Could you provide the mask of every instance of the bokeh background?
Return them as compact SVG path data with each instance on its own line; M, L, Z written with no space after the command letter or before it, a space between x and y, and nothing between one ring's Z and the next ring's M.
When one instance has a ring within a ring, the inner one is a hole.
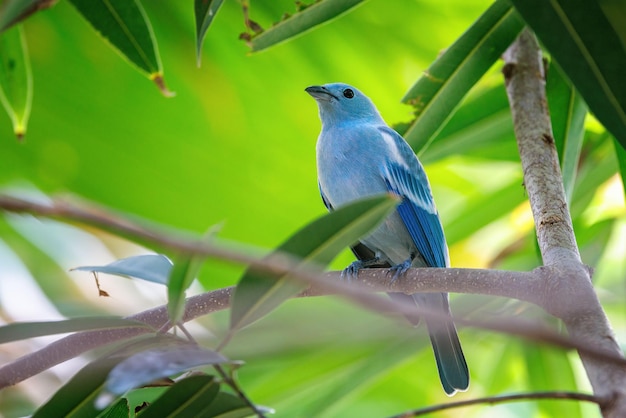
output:
M168 86L177 96L165 99L154 85L110 48L66 1L24 22L35 83L32 115L24 143L14 139L9 118L0 114L0 185L2 191L43 201L52 195L76 202L84 200L199 234L217 225L219 239L269 250L307 223L326 212L318 194L315 165L315 141L320 128L315 102L303 91L309 85L340 81L355 85L373 99L389 124L409 121L413 111L399 100L433 60L489 6L490 1L372 0L335 20L286 43L254 55L238 37L245 29L240 3L228 0L221 8L204 41L201 68L196 66L192 2L161 1L143 2L156 36ZM224 351L229 357L246 361L238 376L253 401L276 409L275 417L380 417L448 400L441 389L426 332L411 328L400 320L381 317L336 297L292 300L266 318L242 331ZM528 270L541 265L498 63L472 91L451 121L422 155L449 242L452 266ZM157 285L101 275L101 285L112 297L101 298L89 273L68 271L74 266L102 264L150 250L93 229L24 216L4 215L0 220L0 323L108 313L125 316L166 302L165 290ZM589 115L577 182L571 203L576 232L584 262L595 268L594 282L620 341L625 341L626 207L611 136ZM456 396L454 401L502 393L538 390L589 390L588 383L576 355L480 329L459 329L472 377L470 391ZM86 360L77 358L0 394L0 415L21 416L46 400ZM474 417L597 416L596 408L572 403L543 402L472 407L441 415ZM553 322L536 308L518 302L470 295L452 295L454 313L461 317L523 316ZM235 284L244 267L208 259L191 293ZM189 330L211 348L227 330L226 312L200 319ZM290 0L251 3L251 17L265 28L295 7ZM0 362L5 363L54 339L44 338L0 347ZM340 270L353 259L346 250L332 266Z

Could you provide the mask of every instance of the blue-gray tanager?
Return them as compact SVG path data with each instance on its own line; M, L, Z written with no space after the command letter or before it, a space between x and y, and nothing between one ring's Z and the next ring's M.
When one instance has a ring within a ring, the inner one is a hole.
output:
M387 126L372 102L356 88L340 83L305 88L307 92L317 100L322 127L317 144L317 164L319 187L324 203L329 210L368 196L390 193L398 195L402 200L397 209L382 222L370 235L363 238L353 249L358 259L345 269L344 275L355 276L361 268L386 265L391 267L390 271L397 278L411 267L449 267L449 256L444 234L425 171L411 148L397 132ZM409 295L393 293L391 299L399 301L407 299L420 306L447 315L447 320L426 319L426 322L443 387L448 396L467 389L469 385L469 372L450 312L447 293L428 293ZM410 321L417 323L416 316L411 316Z

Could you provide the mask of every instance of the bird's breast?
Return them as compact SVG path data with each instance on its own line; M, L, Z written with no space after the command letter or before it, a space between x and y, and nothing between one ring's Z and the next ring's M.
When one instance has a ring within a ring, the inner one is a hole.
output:
M334 209L359 199L390 192L383 176L383 167L390 162L400 159L398 150L394 142L384 136L378 128L366 129L358 128L350 131L337 130L329 132L322 132L317 145L317 157L318 179L323 193ZM386 219L368 236L362 240L368 247L394 264L402 263L415 251L415 247L407 230L398 213L394 212Z
M381 152L373 147L369 148L355 142L347 143L337 143L337 141L325 141L321 138L318 143L317 154L317 160L318 178L322 189L333 207L337 207L358 199L387 192L386 186L381 174L380 168L382 163Z

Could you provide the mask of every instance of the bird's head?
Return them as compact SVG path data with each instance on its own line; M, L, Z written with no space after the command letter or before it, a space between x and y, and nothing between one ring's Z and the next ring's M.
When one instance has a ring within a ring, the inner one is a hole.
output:
M320 117L324 125L332 125L356 121L375 122L382 122L382 119L377 109L368 97L355 88L349 85L341 83L333 83L320 86L311 86L304 89L318 102Z

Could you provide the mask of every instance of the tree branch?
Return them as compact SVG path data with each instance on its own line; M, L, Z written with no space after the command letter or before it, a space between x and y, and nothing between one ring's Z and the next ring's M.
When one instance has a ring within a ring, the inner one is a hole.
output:
M334 294L345 296L367 308L386 313L398 313L408 312L435 319L444 319L442 314L413 306L400 306L388 299L370 292L397 291L412 293L417 289L438 292L455 286L443 280L443 284L438 280L446 275L446 270L451 270L454 277L464 269L412 269L407 273L409 277L391 281L386 273L386 269L367 269L361 271L358 278L349 284L340 281L338 272L327 273L322 277L318 276L317 281L312 287L301 293L298 297L307 297ZM37 351L23 356L0 368L0 389L4 387L14 385L51 367L82 354L87 351L112 343L132 338L151 331L143 328L119 328L79 332L60 339ZM529 340L584 352L591 358L601 359L623 367L626 366L626 360L615 353L600 349L594 345L585 344L534 323L512 319L481 321L456 318L457 325L487 329L519 336ZM229 308L233 287L229 287L187 298L183 322L187 322L202 316ZM169 322L167 306L163 305L126 318L143 322L155 329L160 329ZM509 272L484 271L495 275L502 273L503 281ZM464 280L459 280L457 285L462 289ZM414 278L425 272L418 282Z
M503 70L513 118L515 131L524 174L524 185L527 190L534 218L538 241L544 264L548 266L555 265L561 260L581 262L574 234L570 214L567 206L557 151L555 147L545 91L545 73L541 51L534 36L529 30L525 30L514 44L505 52L504 59L506 63Z
M246 252L229 248L216 242L208 242L197 236L137 219L130 220L102 208L78 207L65 202L53 201L49 204L42 204L0 194L0 209L10 212L31 214L60 220L77 222L93 226L126 237L135 241L139 240L171 250L206 256L249 266L261 271L277 276L288 274L310 283L316 283L321 270L299 268L301 261L287 254L269 259L254 256L249 253L261 253L258 249ZM400 280L394 281L383 271L374 269L360 275L363 279L362 285L372 290L380 291L382 288L411 294L421 292L439 292L445 285L445 291L461 293L483 294L513 298L537 304L545 309L551 304L543 299L544 292L539 287L544 281L531 272L522 272L474 269L413 269ZM329 286L339 286L338 281L326 283ZM339 293L341 289L331 291L326 293ZM547 270L541 274L549 274Z
M504 55L505 65L503 69L524 176L524 182L529 198L534 218L537 237L545 268L554 272L547 276L543 288L547 304L543 305L554 315L563 320L571 336L578 341L594 344L618 355L623 355L592 286L589 271L581 262L566 201L558 157L553 139L545 92L545 72L540 48L533 34L526 28ZM602 410L605 417L626 417L626 369L614 366L587 356L583 351L579 353L596 396L616 400Z
M608 401L592 395L574 392L551 392L540 392L505 395L473 399L462 401L436 405L429 407L408 411L404 413L390 417L391 418L407 418L420 416L451 409L480 404L495 404L514 401L539 400L544 399L569 400L573 400L596 403L601 406Z
M0 195L0 208L7 212L24 213L65 221L83 223L137 241L145 242L152 246L156 245L173 251L206 256L249 266L264 272L278 276L289 273L308 282L315 282L319 276L319 271L298 269L302 261L287 254L270 259L249 255L253 253L260 253L260 249L251 249L246 252L228 248L217 241L208 242L197 235L154 224L138 218L131 220L99 207L81 207L61 201L56 201L46 204L29 201L6 195ZM539 280L536 273L547 275L552 274L546 269L533 272L522 272L476 269L449 268L451 269L412 269L400 280L394 281L382 270L372 269L360 276L366 279L361 284L374 290L381 290L381 284L386 289L412 294L420 292L440 292L445 285L445 291L460 293L481 294L513 298L533 303L548 310L552 303L544 298L545 293L541 288L546 280Z

